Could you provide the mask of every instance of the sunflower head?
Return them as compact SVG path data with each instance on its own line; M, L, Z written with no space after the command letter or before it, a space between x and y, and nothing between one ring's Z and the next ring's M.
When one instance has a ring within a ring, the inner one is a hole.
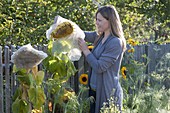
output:
M136 51L134 50L136 49L132 48L128 50L128 53L134 53Z
M81 74L79 78L79 82L82 84L87 85L88 81L88 75L86 74Z
M122 67L121 70L122 76L125 80L126 78L127 68L126 67Z
M94 47L95 46L88 46L88 49L92 50Z
M60 96L59 99L60 105L62 102L67 103L71 98L75 97L75 93L72 89L66 88L64 88L63 91Z
M135 46L138 44L135 40L131 39L129 39L128 42L130 45Z
M64 22L60 24L56 27L56 28L51 34L52 37L57 39L65 37L69 35L73 32L73 25L69 22Z

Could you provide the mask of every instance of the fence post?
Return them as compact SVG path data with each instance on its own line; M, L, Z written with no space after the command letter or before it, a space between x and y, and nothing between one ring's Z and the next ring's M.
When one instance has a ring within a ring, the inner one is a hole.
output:
M149 51L148 53L149 49L148 51L149 47L148 46L150 45L145 45L145 53L147 58L145 64L149 62L150 59L148 58L149 56ZM150 64L147 64L146 69L146 74L150 73L149 72L149 66L148 65Z
M0 113L4 113L4 97L3 84L3 68L2 55L2 46L0 46Z
M78 71L77 71L74 76L74 83L73 81L74 85L74 89L76 94L77 94L79 89L77 81L78 81ZM78 66L78 61L74 61L74 65L77 70L79 69Z
M14 95L17 85L15 73L14 75L13 70L13 65L14 64L10 63L10 68L11 82L11 97ZM11 46L10 58L12 55L14 51L15 53L15 49L16 50L14 45Z
M9 52L9 47L7 46L5 46L4 53L5 51L4 55L5 53L4 57L5 61L5 107L6 111L5 109L6 113L11 113L11 102L12 100L11 101L10 87L10 78L11 80L10 76L9 71L10 73L9 69L10 71L9 66L9 55L10 57Z
M75 73L74 80L74 87L75 93L78 93L79 89L79 77L83 72L84 74L84 56L82 55L80 59L78 60L80 61L75 61L74 64L77 70L79 70Z

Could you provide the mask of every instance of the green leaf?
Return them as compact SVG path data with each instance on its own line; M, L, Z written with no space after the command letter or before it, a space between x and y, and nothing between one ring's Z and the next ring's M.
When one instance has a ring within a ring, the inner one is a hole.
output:
M53 41L51 39L48 44L48 51L51 53L53 45Z
M66 76L67 74L67 68L64 62L60 61L62 62L59 62L57 66L58 66L58 70L57 71L60 77L61 76Z
M62 60L59 61L55 60L50 60L49 63L49 71L53 73L58 73L59 76L64 76L68 73L67 72L66 68L65 63L64 64Z
M67 63L69 60L68 56L66 55L68 54L64 54L63 52L59 54L59 56L64 63Z
M13 102L12 107L12 113L29 113L30 106L28 102L25 100L23 100L18 98Z
M68 74L67 72L68 76L74 75L76 72L77 71L73 63L74 62L69 61L67 64L67 70Z
M44 104L46 97L44 93L44 90L40 87L33 87L28 90L28 95L30 100L33 105L34 108L39 109L41 106L42 108L43 103Z
M48 92L53 93L51 94L55 94L58 93L61 88L61 82L57 80L51 79L50 79L46 82L48 87Z
M29 75L31 74L26 74L24 75L17 75L17 77L18 79L21 84L26 84L24 85L30 86L32 81L30 80L30 76Z
M50 60L49 63L49 71L52 73L56 72L58 67L56 66L58 63L58 61L56 60Z
M42 71L38 71L36 75L36 79L35 77L36 83L37 85L41 85L43 81L44 77L44 72Z
M15 72L17 72L17 75L23 75L27 74L27 70L23 68L21 69L15 68Z
M48 71L49 65L49 61L51 60L51 56L47 55L49 56L42 61L43 64L46 68Z
M59 74L57 73L56 72L53 76L54 81L55 80L59 80L60 78Z
M20 88L16 88L18 89L16 90L14 96L13 94L12 100L14 101L19 97L21 97L22 93L21 95L22 91Z

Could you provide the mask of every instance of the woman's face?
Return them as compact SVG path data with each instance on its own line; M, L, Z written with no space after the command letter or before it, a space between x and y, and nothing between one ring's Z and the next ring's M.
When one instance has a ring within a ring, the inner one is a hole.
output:
M96 27L99 33L101 33L105 32L110 31L110 28L109 21L103 17L99 12L96 17Z

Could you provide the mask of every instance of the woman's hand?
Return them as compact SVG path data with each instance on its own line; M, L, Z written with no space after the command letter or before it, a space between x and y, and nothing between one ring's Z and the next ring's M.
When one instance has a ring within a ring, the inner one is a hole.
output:
M83 51L87 50L88 48L85 41L81 38L78 38L78 42L79 48Z
M86 46L86 42L81 38L78 38L78 44L80 49L80 51L81 49L86 57L89 53L90 55L90 49L89 51L87 44Z

